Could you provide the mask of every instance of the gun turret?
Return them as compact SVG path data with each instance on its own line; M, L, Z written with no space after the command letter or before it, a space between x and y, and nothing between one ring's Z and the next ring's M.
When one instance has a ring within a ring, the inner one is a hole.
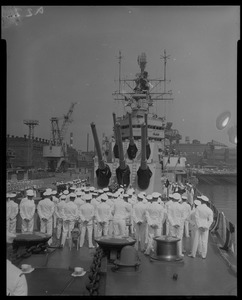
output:
M150 177L152 176L152 173L147 164L146 151L146 138L147 140L146 133L146 123L143 123L141 127L141 163L139 168L137 172L138 184L139 188L142 189L147 189L149 185L150 181Z
M135 158L138 150L136 145L134 141L133 135L132 124L132 117L130 113L128 114L129 118L129 122L130 138L129 136L130 141L129 146L127 150L127 153L130 160L131 158L131 160Z
M147 169L147 165L146 150L146 125L145 123L141 125L141 164L140 166L142 170L146 170Z
M114 157L117 158L119 158L119 154L118 147L117 139L116 124L116 115L117 114L113 113L113 118L114 128L115 144L113 148Z
M119 154L119 166L116 170L117 181L119 185L124 185L129 186L130 182L130 169L128 165L126 164L124 156L123 147L122 141L120 124L118 122L116 125L116 130L118 146Z
M97 152L98 160L98 168L96 171L97 179L97 183L99 187L103 188L108 186L110 177L111 177L111 172L109 166L106 164L105 163L103 159L101 150L97 134L96 129L96 125L92 121L91 126L92 132L94 140L95 147Z
M146 156L147 160L149 159L151 152L150 143L149 145L148 138L148 115L149 114L145 113L145 117L146 131Z
M126 163L124 157L123 146L122 142L121 131L120 124L118 123L116 123L116 128L117 140L119 151L119 161L120 167L121 169L125 169L126 165Z

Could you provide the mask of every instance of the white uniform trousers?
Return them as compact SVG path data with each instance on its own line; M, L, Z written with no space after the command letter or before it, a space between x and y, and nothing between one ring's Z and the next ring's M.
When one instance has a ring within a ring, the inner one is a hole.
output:
M103 223L99 223L98 221L97 226L97 237L106 236L108 235L109 223L107 222Z
M130 217L128 218L126 218L125 224L126 222L125 231L125 236L131 236L129 235L133 233L132 226L133 228L132 224L132 221Z
M126 226L126 221L127 220L119 218L121 219L113 219L113 223L114 233L115 236L125 236L126 230L125 232Z
M174 227L169 224L169 235L175 237L179 238L181 240L177 242L178 250L178 254L179 256L183 256L182 251L182 240L184 229L184 224L181 226L177 228Z
M190 237L189 230L189 221L187 220L185 220L184 225L184 236L186 237Z
M93 232L94 238L98 237L98 224L97 220L94 219L93 222Z
M81 230L80 245L80 247L83 247L85 240L86 231L87 229L88 237L88 243L89 247L94 247L93 244L92 240L93 226L93 220L89 221L88 223L84 222L83 222Z
M57 226L57 217L55 213L54 213L52 217L53 219L53 228L56 228Z
M154 228L149 225L148 226L148 240L147 247L145 253L149 255L151 251L155 251L155 242L153 238L157 236L160 236L162 231L162 226L159 226Z
M139 243L140 241L140 250L143 251L145 250L146 234L147 223L145 222L144 222L140 224L134 223L134 230L136 242L135 245L136 250L138 250L139 248Z
M170 224L168 220L166 220L166 221L166 236L170 236L170 230L169 232Z
M10 219L7 219L6 222L6 226L7 232L9 232L10 224Z
M22 233L29 231L27 232L33 232L34 224L34 218L33 218L29 221L24 221L26 220L22 219L22 224L21 229Z
M15 234L16 232L16 226L17 218L15 217L14 219L10 220L9 219L8 231Z
M198 250L198 252L200 252L202 257L205 258L206 258L207 253L208 241L209 230L205 230L203 233L200 229L196 228L194 235L194 237L192 247L192 251L191 253L193 257L195 257Z
M111 236L114 234L113 222L112 218L110 221L109 219L108 231L108 235Z
M59 218L57 218L57 227L56 236L59 241L62 231L63 223L63 219Z
M73 230L75 223L74 219L73 221L66 220L68 221L63 221L63 225L62 238L61 245L65 246L65 242L68 235L68 238L71 238L71 231Z
M48 241L48 244L51 244L52 243L52 236L53 230L52 225L53 227L53 222L52 217L46 221L42 221L44 220L40 219L40 232L50 234L51 236L51 237Z

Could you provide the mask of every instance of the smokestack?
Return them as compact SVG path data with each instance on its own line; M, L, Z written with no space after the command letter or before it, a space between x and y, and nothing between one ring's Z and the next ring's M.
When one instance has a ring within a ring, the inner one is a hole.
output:
M70 147L73 148L73 132L71 132L70 135Z
M87 133L87 153L89 149L89 133ZM95 146L94 145L94 147L95 147Z

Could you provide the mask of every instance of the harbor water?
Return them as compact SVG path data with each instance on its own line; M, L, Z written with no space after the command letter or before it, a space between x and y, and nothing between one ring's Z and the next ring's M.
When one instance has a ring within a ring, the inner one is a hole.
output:
M200 192L208 197L215 205L218 210L224 213L227 219L235 225L237 225L237 185L229 184L218 185L198 184L197 188Z

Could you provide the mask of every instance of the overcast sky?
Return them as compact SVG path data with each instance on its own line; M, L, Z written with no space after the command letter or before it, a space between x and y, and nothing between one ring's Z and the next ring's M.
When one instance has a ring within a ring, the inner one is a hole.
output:
M237 44L240 34L239 6L172 6L168 7L162 6L75 6L43 6L43 13L36 13L39 7L21 6L18 13L22 16L20 24L2 28L2 36L7 42L7 134L23 136L28 133L28 127L22 123L24 119L39 120L40 125L35 129L35 136L48 139L51 137L51 117L60 117L67 112L72 102L79 102L73 113L73 123L68 127L67 136L68 141L70 132L74 134L74 148L86 150L87 133L89 133L89 150L94 148L90 125L93 120L96 124L100 140L103 133L112 134L112 112L123 114L123 105L114 101L112 94L118 87L118 51L122 50L122 76L133 77L139 70L136 57L144 51L147 57L146 69L152 78L163 77L163 64L160 58L165 48L170 57L167 64L167 76L171 81L167 87L173 91L174 102L154 106L160 116L166 113L167 121L173 122L173 127L179 130L184 139L189 136L190 140L197 139L204 143L213 139L231 146L226 131L218 131L215 125L217 116L225 110L230 110L233 116L230 125L236 125L237 97Z

